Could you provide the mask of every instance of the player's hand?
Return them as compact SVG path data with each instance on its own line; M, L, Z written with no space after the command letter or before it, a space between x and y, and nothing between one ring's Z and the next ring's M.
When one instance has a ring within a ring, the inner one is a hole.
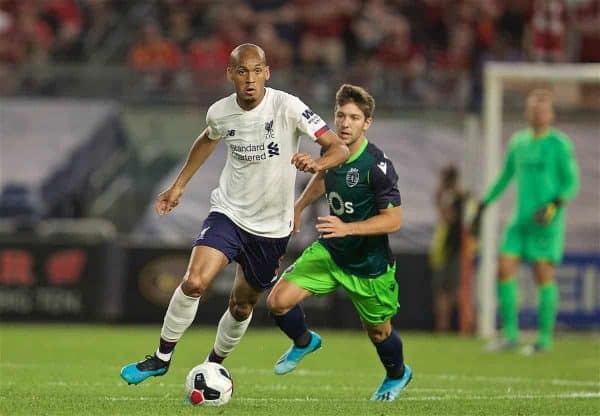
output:
M291 163L295 165L298 170L305 172L315 173L319 171L319 167L318 163L314 160L310 154L302 152L297 152L292 158Z
M179 199L183 193L183 189L181 188L172 186L166 190L159 194L155 203L155 210L160 216L164 215L168 213L179 204Z
M553 220L556 215L559 205L556 201L552 201L536 211L534 215L534 218L536 222L542 225L548 225Z
M330 238L335 238L344 237L350 234L350 229L348 223L343 222L339 217L328 215L330 216L319 217L317 218L318 224L317 222L316 228L323 238L327 239Z

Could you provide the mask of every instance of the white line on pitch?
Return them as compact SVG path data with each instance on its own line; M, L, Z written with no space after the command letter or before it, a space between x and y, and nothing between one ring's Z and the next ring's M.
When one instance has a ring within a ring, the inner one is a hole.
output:
M414 376L423 379L436 379L454 381L461 380L498 383L506 383L511 384L520 383L549 384L559 386L579 386L600 387L600 381L585 380L534 378L494 376L465 375L420 373L416 372ZM327 377L344 373L344 371L335 370L317 370L299 369L294 372L294 377ZM273 375L272 369L262 369L243 367L231 367L230 369L234 377L241 374L260 375ZM51 364L38 364L1 362L0 367L9 368L24 368L31 369L55 367L59 365ZM368 373L362 372L353 372L352 374L356 376L364 376ZM121 367L113 367L117 370ZM374 374L369 373L370 376Z
M553 399L593 399L600 398L600 392L569 392L571 393L551 394L530 394L508 395L477 395L471 396L449 395L442 395L420 396L416 397L410 396L404 396L398 399L398 401L428 401L435 400L439 401L450 400L526 400ZM233 400L245 402L264 402L268 401L287 402L364 402L368 399L340 399L330 398L324 399L307 397L297 398L285 398L277 397L275 398L237 397ZM110 401L179 401L183 402L183 398L142 396L143 397L117 397L105 396L104 399Z

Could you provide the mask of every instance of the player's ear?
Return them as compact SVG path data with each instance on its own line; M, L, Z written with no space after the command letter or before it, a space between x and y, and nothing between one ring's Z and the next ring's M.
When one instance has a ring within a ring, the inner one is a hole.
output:
M231 66L228 66L227 69L226 74L227 72L227 79L230 81L232 81L233 72L232 72L233 70Z
M366 119L365 122L363 129L364 131L368 130L368 129L372 123L372 120L374 120L370 117Z
M265 80L269 80L270 76L270 71L269 66L265 66Z

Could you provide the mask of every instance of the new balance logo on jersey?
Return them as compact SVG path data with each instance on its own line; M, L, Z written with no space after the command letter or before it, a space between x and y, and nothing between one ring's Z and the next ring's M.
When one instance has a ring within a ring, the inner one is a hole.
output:
M236 130L234 129L229 130L227 132L227 136L231 137L235 136Z
M380 162L377 165L381 171L385 174L386 174L387 170L387 163L384 161Z
M280 155L280 152L278 144L273 142L270 142L267 147L268 149L269 158L270 157L276 156Z

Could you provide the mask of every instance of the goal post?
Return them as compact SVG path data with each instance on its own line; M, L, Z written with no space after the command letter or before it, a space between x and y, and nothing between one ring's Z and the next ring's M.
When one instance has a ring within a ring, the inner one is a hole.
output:
M501 163L504 157L504 152L502 148L503 98L504 85L505 81L528 81L537 83L542 82L573 82L600 83L600 64L559 64L505 63L490 62L486 64L484 75L483 104L483 131L484 135L483 150L483 175L486 189L499 173ZM496 319L496 296L497 252L499 241L499 225L500 221L498 204L494 204L486 210L482 225L480 260L480 264L477 276L477 292L478 308L477 329L480 336L488 338L494 335Z

